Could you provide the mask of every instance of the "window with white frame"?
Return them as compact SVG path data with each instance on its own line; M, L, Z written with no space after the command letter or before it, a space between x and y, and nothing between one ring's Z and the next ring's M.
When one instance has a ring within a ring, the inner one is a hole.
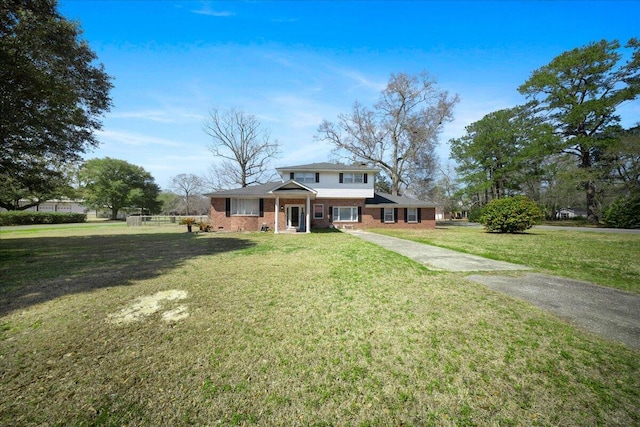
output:
M364 173L344 173L343 176L343 183L363 183L364 181Z
M407 219L406 217L407 222L412 223L418 223L417 208L407 208Z
M323 219L324 217L324 205L322 204L314 204L313 209L314 215L314 219Z
M393 223L394 221L394 208L384 208L384 222L387 223Z
M231 199L231 215L244 216L259 216L259 199Z
M294 176L294 180L300 183L314 183L315 181L315 173L311 172L295 172Z
M345 207L339 206L341 207L333 207L333 222L358 222L358 207Z

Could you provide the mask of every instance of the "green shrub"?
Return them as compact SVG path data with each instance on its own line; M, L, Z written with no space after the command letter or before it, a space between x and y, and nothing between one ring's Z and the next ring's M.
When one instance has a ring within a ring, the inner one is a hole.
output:
M479 221L485 228L488 231L504 233L515 233L522 232L532 227L538 221L542 218L542 211L532 200L524 196L515 196L510 198L495 199L484 206Z
M608 226L616 228L622 228L635 229L640 228L640 195L636 195L629 197L624 197L617 200L605 211L605 221Z
M21 225L44 224L82 223L86 221L86 214L80 213L39 212L35 211L10 211L6 212L0 212L0 226Z
M467 218L469 222L480 222L480 219L483 211L483 207L479 206L476 206L469 210L468 215L467 213Z

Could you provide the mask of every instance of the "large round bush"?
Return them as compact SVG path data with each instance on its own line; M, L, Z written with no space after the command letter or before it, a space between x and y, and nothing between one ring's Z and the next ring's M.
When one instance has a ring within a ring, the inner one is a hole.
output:
M488 231L504 233L515 233L522 232L530 228L542 218L542 211L532 200L524 196L516 196L500 199L495 199L488 203L483 209L479 221Z
M618 228L622 228L635 229L640 228L640 195L636 195L631 197L626 197L619 199L608 208L605 213L605 220L608 226Z

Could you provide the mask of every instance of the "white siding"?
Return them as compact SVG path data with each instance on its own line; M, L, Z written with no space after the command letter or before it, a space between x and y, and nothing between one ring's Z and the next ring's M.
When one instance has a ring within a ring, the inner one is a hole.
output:
M368 183L347 184L339 182L339 172L320 172L320 183L305 184L319 192L316 197L321 198L370 198L374 196L374 177L372 173L368 173Z
M368 173L367 183L339 183L339 172L319 171L319 183L314 183L305 182L304 185L317 191L317 198L370 198L374 196L374 187L375 175L372 171ZM281 172L281 178L285 181L290 179L290 172ZM307 171L315 173L316 171Z

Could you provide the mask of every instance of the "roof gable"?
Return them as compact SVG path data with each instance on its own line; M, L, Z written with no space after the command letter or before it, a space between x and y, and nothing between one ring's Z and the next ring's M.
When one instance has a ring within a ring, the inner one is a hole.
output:
M268 192L272 194L281 193L285 193L290 194L294 192L299 193L308 193L317 194L317 191L298 182L293 180L289 180L283 183L282 183Z

